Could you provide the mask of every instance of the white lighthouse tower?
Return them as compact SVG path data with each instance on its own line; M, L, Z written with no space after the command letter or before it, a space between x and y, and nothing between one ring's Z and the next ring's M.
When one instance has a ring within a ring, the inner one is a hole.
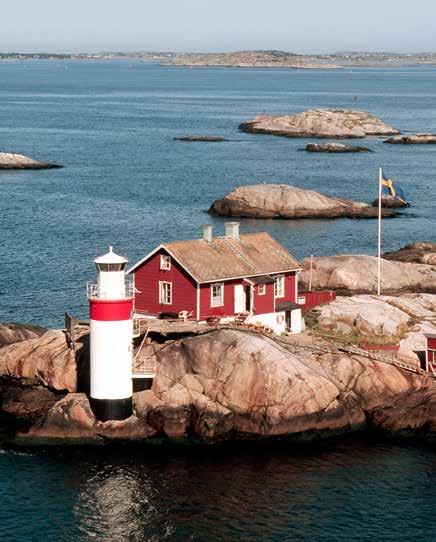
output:
M121 420L129 417L132 412L132 346L133 324L132 318L133 296L133 285L126 282L125 273L126 259L114 253L111 246L108 253L94 260L98 271L98 278L97 283L88 283L88 297L90 305L90 400L92 409L97 418L102 421L111 420Z

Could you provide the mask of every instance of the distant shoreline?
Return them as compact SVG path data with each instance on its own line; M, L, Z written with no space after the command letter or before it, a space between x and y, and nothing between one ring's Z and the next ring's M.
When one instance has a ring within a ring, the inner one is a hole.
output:
M212 67L259 68L280 68L317 70L366 67L378 67L383 68L412 66L436 66L436 52L409 53L363 52L348 52L329 54L321 54L307 55L274 50L270 51L242 51L226 53L186 53L164 52L125 52L75 53L0 53L0 62L44 60L49 61L72 60L118 60L152 62L157 62L167 66Z

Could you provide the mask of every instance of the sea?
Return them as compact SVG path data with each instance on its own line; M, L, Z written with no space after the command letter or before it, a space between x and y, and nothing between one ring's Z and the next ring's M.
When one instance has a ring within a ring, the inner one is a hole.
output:
M130 60L124 61L36 61L0 62L0 151L15 152L65 166L61 169L29 171L0 171L0 280L0 321L28 322L45 326L62 326L65 311L79 317L87 316L86 281L94 278L93 258L107 251L109 244L133 263L163 241L200 237L203 223L212 223L216 236L223 233L225 219L206 214L211 203L242 184L283 183L369 203L377 197L378 167L401 185L413 205L399 217L383 221L383 248L386 252L416 241L436 241L433 197L436 186L436 146L389 146L376 136L361 142L375 152L337 155L305 153L306 140L241 133L237 125L261 113L286 115L317 107L365 109L403 132L436 132L436 67L348 68L332 71L248 68L175 67ZM308 447L245 445L212 449L170 449L132 448L0 451L0 541L153 541L168 540L229 541L436 541L436 525L432 515L436 507L436 460L434 449L415 442L389 442L357 437L314 444ZM311 256L353 253L376 254L377 225L375 220L242 220L241 231L268 231L300 259ZM193 143L173 140L186 134L219 135L229 140L218 143Z

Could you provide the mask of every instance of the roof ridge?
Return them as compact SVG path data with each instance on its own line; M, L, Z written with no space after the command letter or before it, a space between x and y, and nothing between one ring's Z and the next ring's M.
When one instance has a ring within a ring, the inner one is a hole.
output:
M243 252L243 251L238 250L236 246L233 245L233 243L229 243L229 247L232 252L237 256L243 260L253 271L257 268L256 267L255 263L248 258ZM228 238L228 240L234 241L236 240L232 238Z

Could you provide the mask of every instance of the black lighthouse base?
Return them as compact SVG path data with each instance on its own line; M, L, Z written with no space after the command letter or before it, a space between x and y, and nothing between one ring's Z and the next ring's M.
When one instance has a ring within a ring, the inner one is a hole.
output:
M121 399L97 399L90 397L90 406L95 416L98 420L103 422L111 420L123 420L129 418L132 414L132 397Z

